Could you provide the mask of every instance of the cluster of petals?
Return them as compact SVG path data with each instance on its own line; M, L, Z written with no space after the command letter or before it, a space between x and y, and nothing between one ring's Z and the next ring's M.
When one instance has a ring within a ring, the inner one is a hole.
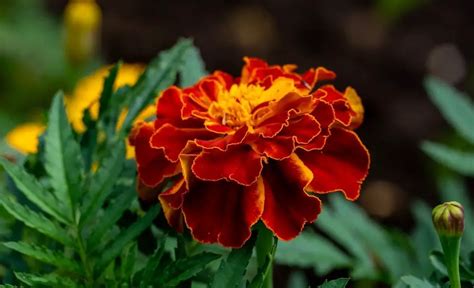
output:
M302 74L296 73L296 65L273 66L258 58L246 58L240 77L233 77L225 72L217 71L203 78L192 87L180 88L173 86L163 91L157 101L155 121L138 124L130 134L130 142L135 148L139 179L139 193L142 198L147 199L157 197L151 191L162 189L158 196L169 224L179 231L188 228L195 239L204 243L217 243L229 247L240 247L250 238L252 226L260 221L280 239L289 240L297 236L307 223L314 222L321 211L321 202L317 195L340 190L348 200L355 200L359 196L361 185L367 175L370 161L369 153L354 130L361 124L364 110L359 97L350 86L343 93L327 82L335 78L335 73L322 67L311 69Z

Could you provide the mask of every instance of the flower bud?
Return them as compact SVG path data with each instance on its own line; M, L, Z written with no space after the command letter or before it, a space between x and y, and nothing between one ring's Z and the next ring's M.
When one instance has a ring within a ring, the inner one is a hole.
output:
M435 207L432 212L432 217L433 223L439 235L448 236L462 236L464 229L464 211L463 207L460 203L453 201L449 201L451 202L446 202Z
M70 0L64 11L65 39L65 51L68 58L73 64L83 64L90 60L96 54L98 47L98 41L102 16L100 8L94 0Z

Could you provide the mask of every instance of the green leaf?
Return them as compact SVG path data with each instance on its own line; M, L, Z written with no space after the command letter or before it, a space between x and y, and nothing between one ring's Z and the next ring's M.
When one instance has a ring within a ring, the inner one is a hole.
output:
M180 87L186 87L190 86L194 84L204 76L209 73L205 69L205 65L202 59L198 48L193 45L188 49L184 55L183 63L180 68Z
M173 262L166 266L162 272L157 277L159 280L160 286L175 286L184 281L189 279L198 273L204 270L207 265L212 262L220 258L222 256L212 253L205 252L192 256L188 258L183 258Z
M113 241L110 245L108 245L107 249L100 254L95 269L95 273L99 274L103 272L108 265L119 255L124 247L134 239L139 236L142 232L150 226L160 211L160 205L155 205L140 219L129 227L121 232Z
M79 144L75 141L74 136L65 111L62 92L58 92L54 98L50 110L49 115L48 126L45 137L45 168L48 173L53 188L59 201L67 204L67 212L71 214L71 218L75 218L75 208L79 198L81 197L81 185L83 170L83 163Z
M256 237L251 237L242 248L238 249L233 249L226 259L223 259L214 277L211 287L218 288L223 287L227 287L231 288L238 287L242 282L245 275L246 270L250 260L255 243Z
M55 206L60 204L58 200L42 186L39 182L22 167L14 164L4 158L0 158L0 163L12 179L19 190L22 191L26 198L36 205L43 211L58 220L64 223L70 223L72 219L67 219L67 215L62 215Z
M137 243L132 243L127 246L122 253L121 257L120 268L119 266L120 272L120 276L123 281L130 282L131 277L133 274L135 267L136 259L138 254L138 250Z
M22 282L30 286L35 287L56 287L60 288L67 287L79 287L74 281L68 278L54 274L44 275L35 275L35 274L15 272L15 276Z
M446 276L448 275L448 272L445 264L444 257L443 253L439 251L432 251L429 256L429 259L433 267L439 272L443 275Z
M162 90L173 84L175 81L178 70L182 63L184 55L192 44L190 40L185 39L180 41L168 51L161 52L157 58L150 63L137 82L129 92L128 98L133 99L119 134L123 136L127 134L131 127L134 120L137 116L147 105L151 103L154 98Z
M424 202L417 200L410 206L415 219L415 228L411 235L411 242L413 246L413 252L415 256L419 270L418 273L414 273L414 271L409 271L413 274L417 274L415 276L428 275L432 272L432 266L427 255L434 249L441 249L437 234L433 228L431 212L432 208Z
M403 253L402 249L394 243L389 234L379 225L374 221L369 218L363 210L353 203L349 202L339 195L331 195L331 202L333 207L326 207L316 222L317 226L351 253L356 258L351 276L358 279L364 278L373 279L379 279L382 270L379 264L389 272L387 276L384 280L392 283L402 275L408 269L412 269L413 264L408 253Z
M295 288L309 288L310 286L305 275L302 271L295 271L291 273L288 280L288 286L286 287Z
M474 176L474 152L465 152L456 150L444 145L426 141L422 143L421 147L424 152L436 161L452 169L457 172L466 176Z
M310 267L315 269L317 275L324 275L335 269L349 267L352 263L352 259L329 241L322 237L310 231L306 232L304 230L298 237L291 241L285 242L281 242L276 252L275 258L277 263L292 266L296 266L304 268Z
M114 146L109 147L109 151L95 175L93 176L89 190L85 197L81 217L81 224L87 223L99 210L112 191L112 188L116 182L122 170L125 160L125 148L123 140L119 140Z
M77 263L70 259L66 258L63 254L49 249L45 247L35 245L23 242L7 242L2 244L11 249L36 259L42 262L58 267L58 268L67 270L72 272L79 273L81 272L81 267Z
M166 236L165 234L160 240L157 248L153 254L148 261L141 275L140 287L150 287L148 286L152 284L152 281L155 276L156 271L159 265L165 250Z
M114 84L116 80L119 70L121 67L122 63L118 62L117 64L112 67L109 71L109 73L107 76L104 80L103 88L100 96L99 105L99 117L105 115L108 108L109 108L109 104L112 96L114 92Z
M329 280L331 281L325 280L325 282L321 285L317 287L324 288L345 288L348 283L350 279L348 278L338 278L340 279Z
M43 215L34 211L27 207L20 204L15 200L11 197L4 193L0 198L0 203L6 210L9 213L17 219L22 222L27 226L65 245L73 246L73 242L68 236L65 230L61 228L58 224L54 223Z
M248 287L251 288L261 288L264 286L266 277L270 271L271 268L273 264L274 257L278 242L274 239L273 244L273 245L268 254L266 255L265 260L261 266L258 269L257 273Z
M433 102L441 112L446 120L457 130L457 132L467 140L474 144L474 104L469 98L469 96L459 91L445 83L433 77L428 77L425 81L425 89L427 90L428 94Z
M436 286L424 279L421 279L414 276L408 275L409 276L405 276L401 277L401 281L407 285L408 285L409 288L430 288L439 287L439 285L436 285Z
M93 226L93 231L88 238L87 245L89 249L93 250L98 247L107 231L117 222L126 210L130 207L130 203L136 198L136 193L130 187L126 187L129 189L124 189L123 193L114 199L105 210L103 214L95 226Z

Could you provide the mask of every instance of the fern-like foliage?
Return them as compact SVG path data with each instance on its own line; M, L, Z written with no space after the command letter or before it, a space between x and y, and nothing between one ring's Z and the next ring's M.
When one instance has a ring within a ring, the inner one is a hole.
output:
M35 238L3 243L5 247L42 263L41 268L30 271L15 271L16 278L25 286L70 287L164 287L175 286L196 276L221 255L207 252L173 256L168 248L165 252L166 237L152 229L153 223L160 212L160 206L156 205L145 211L132 204L136 202L134 165L125 159L125 139L135 118L146 105L150 104L159 92L175 82L178 73L183 73L182 79L193 81L198 75L185 70L202 62L197 51L189 40L181 40L173 48L159 54L146 69L134 86L112 90L120 67L120 63L113 67L105 81L100 100L99 118L93 121L86 111L84 121L88 129L83 135L76 135L67 119L64 104L64 95L60 92L54 97L48 116L48 124L43 143L45 149L40 149L39 156L43 173L37 173L3 158L0 162L20 193L21 197L2 189L0 203L7 212L28 227L49 240L35 243ZM150 255L140 252L136 241L145 231L158 236L158 249ZM118 132L114 130L123 107L129 107L124 123ZM124 213L132 214L136 220L125 224L121 223Z

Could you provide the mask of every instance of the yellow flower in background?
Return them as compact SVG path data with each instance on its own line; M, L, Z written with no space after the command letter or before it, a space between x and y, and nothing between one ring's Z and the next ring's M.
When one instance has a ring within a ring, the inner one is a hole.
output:
M100 8L94 0L70 0L65 8L64 13L65 39L65 51L68 58L73 64L81 64L89 62L97 52L99 44L99 37L102 15Z
M88 109L93 120L98 119L99 107L99 100L103 85L104 79L108 74L110 67L103 67L92 74L81 79L77 84L71 96L66 99L66 110L73 127L77 132L82 133L84 132L86 128L83 122L84 111ZM134 64L123 64L120 68L115 81L114 90L122 86L135 84L144 69L144 65Z
M72 94L66 97L66 112L74 130L79 133L85 133L86 127L83 121L84 111L88 110L93 120L97 120L99 111L99 101L103 85L104 79L108 74L110 67L103 67L92 74L81 79L77 84ZM15 149L25 154L37 152L38 137L44 132L45 125L38 123L28 123L19 126L9 132L6 138L7 143ZM114 90L125 85L134 85L145 68L143 65L135 64L123 64L120 68L114 86ZM141 112L137 117L137 121L142 121L154 115L154 105L150 105ZM134 150L127 144L127 159L134 158ZM123 122L126 112L123 110L118 120L118 128Z
M20 152L24 154L35 153L37 152L37 148L39 141L38 137L44 132L45 126L39 123L32 122L19 125L9 132L5 137L8 144Z

